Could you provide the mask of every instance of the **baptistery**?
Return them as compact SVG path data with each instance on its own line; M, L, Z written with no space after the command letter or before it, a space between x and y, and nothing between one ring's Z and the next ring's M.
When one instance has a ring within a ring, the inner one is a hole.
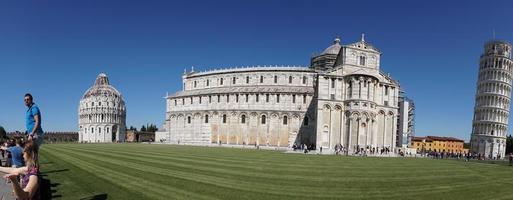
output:
M126 111L125 102L120 92L111 85L106 74L100 73L96 79L95 84L85 92L82 97L79 104L79 142L90 143L101 143L122 142L125 140L126 126Z

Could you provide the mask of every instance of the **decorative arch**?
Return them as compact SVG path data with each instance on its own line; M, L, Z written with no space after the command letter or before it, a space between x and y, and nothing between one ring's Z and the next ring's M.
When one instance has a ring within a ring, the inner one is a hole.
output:
M354 116L359 117L360 117L361 113L357 111L353 111L352 113L351 111L351 116L354 117Z
M273 114L272 112L270 116L273 118L278 118L279 114L278 116L278 113L273 112Z
M375 119L376 117L376 113L372 112L371 111L370 115L372 119Z
M239 112L239 117L241 117L243 115L248 116L248 114L247 113L243 111L244 112Z
M363 118L368 119L370 118L369 114L367 112L363 112L362 115Z
M351 112L350 111L346 111L343 113L347 116L345 117L350 117L351 116Z

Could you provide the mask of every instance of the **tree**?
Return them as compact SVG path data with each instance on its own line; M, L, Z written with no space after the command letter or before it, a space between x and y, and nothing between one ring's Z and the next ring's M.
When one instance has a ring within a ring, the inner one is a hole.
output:
M149 124L147 130L149 132L154 132L158 131L158 129L156 125L154 124Z
M143 125L140 130L142 132L143 132L147 131L146 127Z
M512 153L513 151L513 136L511 135L509 135L506 140L506 154Z
M4 139L7 138L7 134L5 130L1 125L0 128L0 138Z
M133 127L134 126L130 126L129 130L137 131L137 128Z

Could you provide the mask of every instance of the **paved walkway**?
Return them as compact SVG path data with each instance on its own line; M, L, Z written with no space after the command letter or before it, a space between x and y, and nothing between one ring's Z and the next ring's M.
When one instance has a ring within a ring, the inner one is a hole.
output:
M12 187L12 183L7 183L7 180L2 177L6 174L0 172L0 200L14 200L16 199L14 195ZM1 163L5 163L5 158L3 158L0 154L0 157Z
M12 188L12 183L9 182L8 184L7 180L4 177L5 173L1 173L0 171L0 200L15 200L16 198L14 195ZM0 160L2 160L2 164L5 163L5 158L3 158L0 154Z
M16 199L14 195L12 187L12 183L7 183L7 181L2 177L6 174L2 173L0 173L1 178L0 179L0 200L14 200Z

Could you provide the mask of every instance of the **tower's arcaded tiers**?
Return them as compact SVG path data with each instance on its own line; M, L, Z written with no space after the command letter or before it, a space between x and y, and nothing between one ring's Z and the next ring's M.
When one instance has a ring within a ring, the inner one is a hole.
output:
M126 123L126 114L125 103L119 91L109 84L108 78L104 73L100 73L96 79L95 84L85 92L80 102L79 109L79 142L101 143L120 142L125 141Z
M506 139L511 97L512 66L511 53L512 47L510 43L503 41L490 41L485 44L485 51L481 56L474 112L473 125L471 139L471 151L481 155L488 159L495 158L504 158L506 146Z

